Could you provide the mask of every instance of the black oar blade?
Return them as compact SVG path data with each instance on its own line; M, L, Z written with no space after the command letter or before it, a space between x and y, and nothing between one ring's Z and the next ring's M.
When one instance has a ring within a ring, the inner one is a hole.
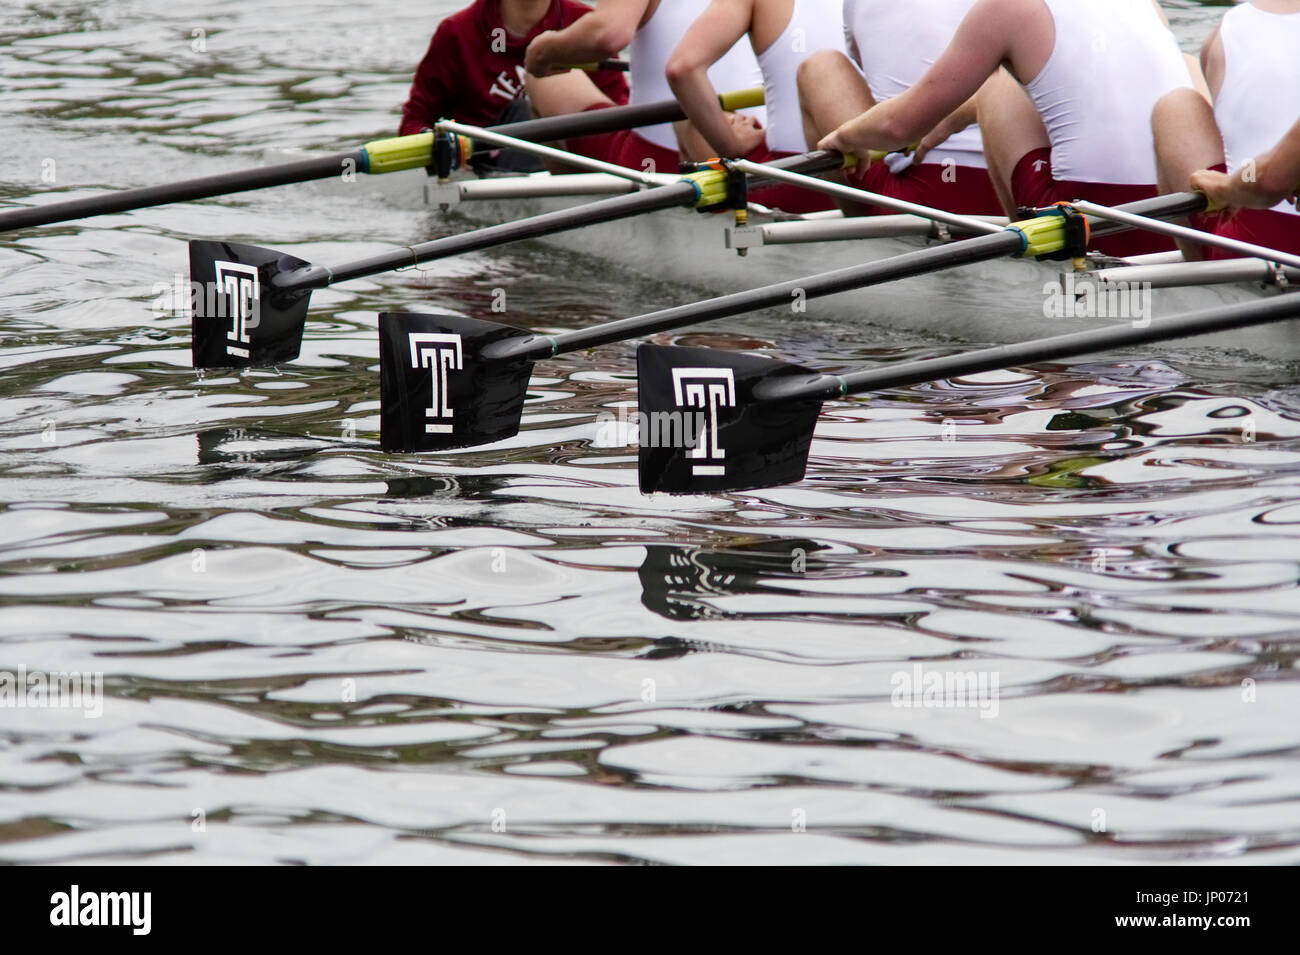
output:
M274 288L274 276L310 265L304 261L274 250L240 244L197 240L189 243L192 310L192 356L195 369L269 366L293 360L299 356L310 296L307 290L285 291Z
M820 401L767 402L755 399L755 387L785 376L813 374L808 369L774 360L720 350L644 345L638 347L639 428L640 432L639 475L642 493L699 494L746 490L797 482L803 478Z
M482 351L493 343L527 334L509 326L456 316L407 313L386 313L379 316L381 382L381 445L385 451L402 452L436 451L491 443L517 434L532 367L532 362L487 358Z

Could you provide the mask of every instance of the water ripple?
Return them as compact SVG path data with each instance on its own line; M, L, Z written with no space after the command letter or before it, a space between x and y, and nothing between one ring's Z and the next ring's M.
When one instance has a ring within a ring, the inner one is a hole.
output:
M604 447L598 416L635 405L634 349L625 344L538 365L519 436L494 446L420 457L379 452L376 312L414 307L562 330L692 299L694 291L619 273L531 244L351 283L316 294L302 359L278 369L198 376L189 368L187 323L173 296L187 238L227 236L333 264L467 224L378 199L371 190L307 185L0 236L0 671L102 673L102 715L73 708L0 707L0 860L19 862L414 862L1293 863L1300 859L1300 679L1300 397L1290 368L1172 350L944 381L826 405L805 482L787 488L694 499L645 498L636 491L633 447ZM356 7L276 0L278 30L266 29L266 3L134 0L23 2L0 25L0 72L6 79L3 202L31 203L207 172L366 139L389 129L441 3L418 25L396 0ZM835 369L949 353L956 344L822 321L814 305L798 326L771 314L656 340L745 349ZM1190 49L1218 11L1183 4L1173 18ZM971 692L960 706L924 690L930 675ZM504 317L492 310L498 288L512 305Z

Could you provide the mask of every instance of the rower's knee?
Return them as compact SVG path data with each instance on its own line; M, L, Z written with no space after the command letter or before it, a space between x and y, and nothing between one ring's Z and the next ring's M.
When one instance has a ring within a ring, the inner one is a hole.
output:
M986 115L1017 108L1023 105L1021 101L1029 100L1023 88L1014 77L1004 69L999 69L984 82L977 93L975 99L977 111Z
M1158 101L1153 110L1151 120L1158 186L1162 192L1179 192L1189 190L1192 175L1199 170L1219 166L1225 162L1225 148L1212 108L1197 91L1185 88L1173 91Z
M1157 101L1152 113L1152 126L1154 130L1185 128L1203 128L1208 124L1214 123L1213 107L1195 90L1188 87L1172 90Z
M1016 158L1034 149L1050 145L1049 138L1041 116L1024 89L1017 80L1004 70L999 70L984 83L975 98L976 120L983 134L987 153L991 149L998 152L1014 153Z
M822 49L813 53L800 62L797 68L796 79L799 92L804 97L814 92L826 82L827 78L845 66L851 67L851 63L842 52L830 49Z
M1223 161L1224 147L1212 106L1193 88L1180 88L1170 92L1158 101L1152 111L1151 122L1157 156L1164 164L1181 159L1195 168L1204 168Z
M540 77L525 74L525 86L534 116L543 117L582 112L600 105L614 105L607 95L596 86L587 73L574 69L567 72Z

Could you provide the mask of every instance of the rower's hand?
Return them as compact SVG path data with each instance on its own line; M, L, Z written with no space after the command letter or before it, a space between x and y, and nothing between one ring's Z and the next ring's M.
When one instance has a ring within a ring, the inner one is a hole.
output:
M1231 175L1215 170L1206 169L1193 173L1190 182L1191 188L1206 195L1212 205L1220 209L1231 211L1242 208L1251 208L1253 199L1247 186L1238 175Z
M524 65L527 73L539 78L566 71L556 69L550 54L550 41L557 31L549 30L538 34L526 49Z
M817 145L818 150L836 151L846 155L857 155L860 168L865 169L872 163L871 150L854 135L854 125L858 120L850 120L823 138Z
M950 137L949 131L940 126L928 133L913 149L911 154L913 163L919 165L930 151L943 145Z
M1279 201L1276 193L1261 188L1256 180L1248 180L1241 171L1231 174L1206 169L1192 174L1190 185L1193 190L1204 193L1213 205L1229 210L1235 210L1243 208L1265 210L1272 208ZM1284 196L1283 200L1296 205L1298 191L1289 196Z
M742 158L747 156L766 142L766 134L760 122L754 117L740 113L727 113L727 118L730 124L737 151L735 158Z

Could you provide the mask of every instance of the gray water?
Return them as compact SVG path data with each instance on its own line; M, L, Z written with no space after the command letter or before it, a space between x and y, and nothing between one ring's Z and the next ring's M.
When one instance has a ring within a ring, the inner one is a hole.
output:
M201 377L189 368L187 320L155 302L186 264L184 239L231 237L335 264L456 226L363 192L304 185L0 236L0 671L102 673L102 715L73 707L0 708L0 860L15 862L466 862L1293 863L1300 860L1300 678L1300 396L1291 367L1170 350L932 384L826 406L803 484L718 498L646 498L637 493L633 448L597 447L597 415L635 403L633 346L615 346L538 365L521 436L494 446L423 457L379 452L376 312L410 307L492 318L493 289L507 291L510 320L526 327L569 328L692 299L694 294L531 245L346 284L316 295L302 359L279 369ZM447 2L258 0L9 0L0 28L0 198L71 197L339 148L391 132L412 69ZM766 320L656 339L746 348L833 369L937 353L951 344L817 321L816 303L803 324ZM895 691L918 675L968 674L988 692L964 706L896 706ZM1193 49L1222 9L1170 4L1182 39Z

